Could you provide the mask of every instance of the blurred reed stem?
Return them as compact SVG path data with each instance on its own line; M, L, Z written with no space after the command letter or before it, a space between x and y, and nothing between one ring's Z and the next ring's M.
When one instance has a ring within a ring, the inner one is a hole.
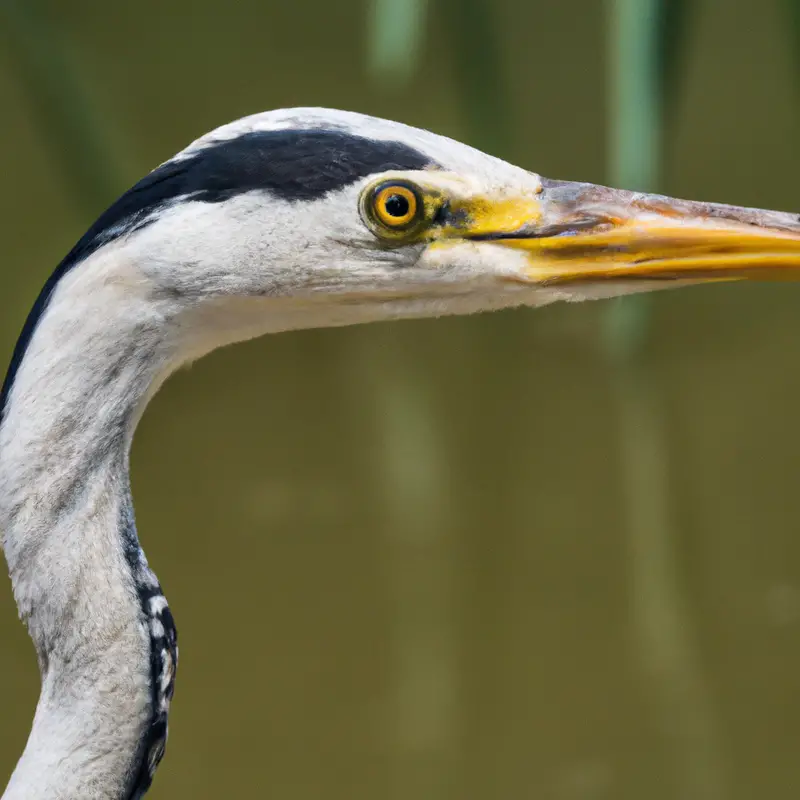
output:
M379 362L388 366L377 386L385 460L382 472L388 511L389 567L394 610L395 669L392 750L396 754L392 793L397 799L441 800L454 794L459 732L455 708L460 679L454 618L456 599L452 514L446 509L452 475L426 387L429 382L415 359L409 359L398 334L392 329L381 342ZM446 21L465 135L473 145L500 154L508 152L510 126L499 42L495 35L492 5L486 0L444 0L434 6ZM393 89L402 90L419 70L427 7L426 0L373 0L370 10L368 68L375 78L390 77Z
M452 519L446 511L450 480L445 451L427 388L430 382L420 366L424 359L409 358L410 343L393 324L378 332L370 349L371 361L377 366L375 390L382 461L378 473L386 515L387 582L392 606L392 686L389 707L388 744L392 759L390 796L398 799L443 800L454 795L458 731L455 715L459 678L454 614L456 608ZM427 0L373 0L370 9L367 65L370 75L400 92L412 79L421 62L420 54L425 31Z
M375 362L389 367L378 371L375 390L383 468L383 501L386 509L387 581L393 605L393 636L390 741L393 763L390 796L397 799L443 800L454 797L459 726L456 717L459 682L455 618L456 606L454 535L448 499L452 495L446 452L429 391L430 380L421 372L422 354L415 358L410 352L411 342L393 325L378 333L372 352Z
M379 79L382 86L388 85L400 88L409 82L420 62L420 53L423 41L427 0L373 0L370 9L368 45L367 55L369 72L374 78Z
M443 26L450 36L450 45L458 99L465 131L470 144L500 157L509 158L511 145L511 106L508 95L508 83L504 76L501 41L497 34L496 7L490 0L441 0L438 4L444 21Z
M789 19L788 31L792 39L792 46L795 59L796 73L796 85L800 88L800 0L784 0Z
M62 34L49 17L45 5L39 0L0 0L0 28L8 41L13 63L18 66L18 76L33 107L39 130L55 158L56 165L62 172L71 195L91 213L99 213L117 194L121 185L118 165L103 124L91 103L85 88L77 75Z
M703 682L693 641L691 613L685 602L685 590L681 580L669 485L669 452L665 416L655 374L646 360L652 301L645 297L623 299L611 305L605 320L606 355L613 370L618 419L621 467L630 554L630 569L633 621L638 651L657 710L660 729L669 741L675 765L675 796L685 800L720 800L725 796L722 767L707 690ZM627 188L654 192L660 183L659 169L663 151L661 136L667 92L673 76L677 42L664 40L679 35L687 6L673 0L609 0L608 11L610 110L609 160L612 183Z

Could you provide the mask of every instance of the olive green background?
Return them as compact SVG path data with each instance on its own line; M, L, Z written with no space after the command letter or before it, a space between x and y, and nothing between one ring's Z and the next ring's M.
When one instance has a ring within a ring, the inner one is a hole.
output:
M142 544L167 593L180 631L181 663L167 751L150 796L157 798L401 799L702 800L793 797L800 787L800 287L740 284L663 293L656 298L646 358L664 440L659 459L668 493L666 541L629 533L619 422L627 412L599 335L607 303L285 334L217 352L169 381L143 419L133 450L134 495ZM77 1L45 4L115 160L98 164L117 192L207 129L247 113L286 105L328 105L386 116L467 140L471 71L453 57L458 3L431 3L418 69L407 85L390 72L371 77L367 71L368 3L151 0L127 3ZM797 211L800 181L798 73L781 0L696 0L685 41L681 90L669 115L663 190L669 194ZM498 135L496 154L552 177L607 182L606 16L600 0L496 0L491 10L511 128ZM65 165L55 132L11 36L0 36L0 360L6 361L30 305L49 272L112 197L87 203ZM8 581L0 584L0 785L11 771L29 730L39 685L34 652L16 615ZM666 590L648 606L649 564Z

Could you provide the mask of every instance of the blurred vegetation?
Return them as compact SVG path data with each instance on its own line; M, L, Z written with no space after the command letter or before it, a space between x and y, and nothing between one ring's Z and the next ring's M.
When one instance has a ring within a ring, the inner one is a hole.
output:
M54 163L62 170L70 187L90 211L98 212L121 191L120 164L114 152L109 132L93 106L88 91L70 58L62 34L50 19L47 6L39 0L1 0L0 5L0 33L13 55L11 61L31 103L41 131L55 155Z
M619 299L611 303L606 316L606 346L610 367L616 377L620 464L626 501L634 627L638 640L640 659L653 687L651 695L663 728L668 732L676 766L677 794L685 800L720 800L727 796L712 711L697 658L691 614L684 606L670 489L670 457L664 411L655 376L648 364L651 317L656 300L652 295ZM680 0L610 0L609 14L610 178L613 184L625 188L653 192L661 190L664 121L677 92L681 49L689 4Z
M381 580L391 594L383 621L388 629L390 735L385 743L391 796L429 798L503 796L504 772L489 765L485 792L456 775L465 746L466 712L459 705L469 690L464 672L464 548L450 500L458 491L458 430L474 433L471 421L459 429L443 425L441 364L423 357L430 350L427 334L411 346L394 325L363 338L348 341L332 381L365 388L353 363L374 365L368 385L379 406L372 411L379 454L361 457L387 512L380 529L387 543ZM751 796L733 786L731 758L720 730L726 725L703 665L707 663L696 611L691 605L673 488L676 479L664 375L657 368L655 332L662 300L659 296L608 303L575 328L606 374L611 376L615 464L621 489L620 519L625 529L624 568L627 572L634 647L649 686L645 693L666 746L649 761L662 767L671 779L642 777L631 791L617 790L601 744L579 745L582 706L568 720L567 751L583 753L562 783L534 795L558 798L647 797L698 800ZM534 97L520 96L520 86L536 87L558 73L558 62L536 74L528 51L520 61L533 72L529 81L511 80L506 44L515 15L486 0L374 0L364 8L364 66L381 99L420 92L435 77L425 71L429 43L435 39L436 63L452 69L458 128L470 143L505 158L524 156L526 167L535 163L529 142L519 142L518 114ZM680 98L688 90L687 45L698 14L691 0L608 0L604 3L607 117L605 173L610 184L650 191L665 191L664 163L672 141L682 135L674 123ZM120 152L106 114L96 106L90 78L72 55L53 3L0 0L0 17L11 68L23 90L37 128L74 197L95 211L119 190L128 155ZM491 623L502 629L509 602L502 569L515 561L489 506L483 533L499 538L476 559L491 562L490 582L500 610ZM500 349L485 350L486 330L449 328L458 344L448 351L451 361L466 349L499 358ZM523 605L514 609L527 641L537 641L538 612ZM784 1L793 24L785 25L800 55L800 2ZM492 641L479 654L489 673L503 653ZM469 407L472 417L487 409L507 410L484 397ZM505 743L530 757L524 731ZM788 793L800 789L797 769L780 786ZM522 475L519 506L528 509L528 476ZM501 335L520 334L521 325L498 323ZM482 372L489 388L505 362ZM777 602L792 613L796 587ZM544 24L531 35L530 50L536 55L536 37L549 36ZM559 124L558 113L544 109L541 124ZM152 796L166 796L164 775L159 776ZM187 778L187 796L207 796ZM310 369L321 369L318 355L301 361ZM547 658L568 634L559 628ZM281 796L302 798L315 795L300 788ZM358 392L339 407L360 407ZM536 459L539 440L531 435L529 450ZM309 349L326 347L321 340L309 338ZM566 689L590 700L565 678ZM760 795L768 779L754 777ZM476 494L485 489L478 480L469 485ZM778 741L795 753L797 741ZM569 416L556 421L565 426L577 424ZM504 399L515 404L517 397L509 389ZM171 746L162 771L171 769L171 752ZM607 729L623 737L613 720ZM492 735L506 736L504 723ZM315 472L301 461L296 469ZM550 374L564 377L561 365ZM462 376L467 393L474 386ZM271 790L269 773L262 788Z

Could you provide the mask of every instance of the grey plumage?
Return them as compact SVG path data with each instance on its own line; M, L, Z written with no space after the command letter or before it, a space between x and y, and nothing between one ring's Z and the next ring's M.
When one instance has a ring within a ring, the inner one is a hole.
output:
M760 249L782 264L798 265L798 223L792 216L767 211L749 219L740 208L685 205L667 214L666 199L552 182L451 140L393 122L327 109L288 109L250 116L205 135L149 176L103 215L62 263L37 303L18 344L0 402L0 530L17 603L38 652L43 688L28 743L3 797L7 800L49 797L88 800L141 797L162 755L178 650L169 608L139 546L130 499L128 464L132 433L148 401L172 371L220 346L276 331L478 311L616 295L702 279L726 264L687 248L687 231L702 238L723 230L739 236L757 226L766 233ZM408 208L395 195L385 215L364 212L378 186L419 186L419 207ZM639 258L655 219L662 240L674 236L677 255ZM606 242L618 229L630 237L629 258L621 242Z

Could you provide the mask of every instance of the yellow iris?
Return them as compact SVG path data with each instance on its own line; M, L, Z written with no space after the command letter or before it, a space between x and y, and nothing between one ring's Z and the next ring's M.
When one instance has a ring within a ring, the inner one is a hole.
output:
M373 211L376 219L381 223L389 228L397 229L406 227L416 219L420 204L416 195L409 187L401 184L393 183L378 188L373 197Z

